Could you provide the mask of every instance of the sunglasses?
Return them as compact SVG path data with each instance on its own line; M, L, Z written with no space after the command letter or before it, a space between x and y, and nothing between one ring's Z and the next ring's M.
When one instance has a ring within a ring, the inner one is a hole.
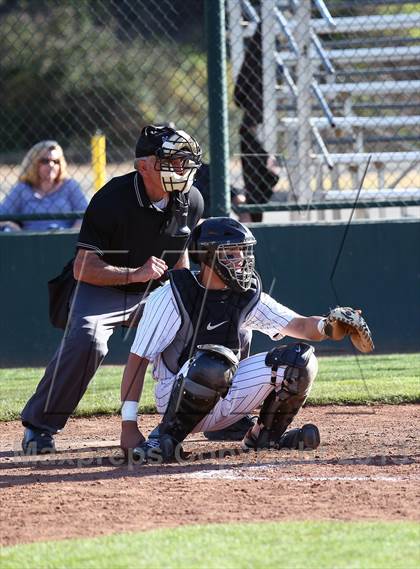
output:
M58 159L41 158L39 161L40 164L44 165L48 165L52 162L56 165L60 164L60 160Z

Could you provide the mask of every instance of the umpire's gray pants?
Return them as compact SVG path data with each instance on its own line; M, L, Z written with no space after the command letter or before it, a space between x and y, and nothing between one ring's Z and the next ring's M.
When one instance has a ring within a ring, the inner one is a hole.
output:
M54 433L63 428L84 394L89 383L108 351L108 340L117 326L124 324L136 325L143 309L142 294L129 294L110 287L101 287L79 282L72 303L68 325L58 349L50 362L34 394L27 403L21 414L23 424L47 430Z

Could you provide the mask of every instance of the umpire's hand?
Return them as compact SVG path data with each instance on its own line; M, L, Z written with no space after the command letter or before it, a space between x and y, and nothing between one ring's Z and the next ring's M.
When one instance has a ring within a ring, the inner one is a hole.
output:
M161 278L164 273L168 270L167 264L162 259L152 256L151 256L142 267L140 267L134 271L130 272L129 281L133 283L136 282L147 282L150 280L155 280Z

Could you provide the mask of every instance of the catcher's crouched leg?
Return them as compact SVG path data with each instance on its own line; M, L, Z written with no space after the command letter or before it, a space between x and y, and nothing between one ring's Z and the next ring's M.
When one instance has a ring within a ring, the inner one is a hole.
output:
M267 353L265 362L272 370L272 382L275 386L263 403L257 423L248 432L242 442L242 449L277 448L314 449L321 443L318 428L311 424L305 425L300 429L292 429L284 434L287 428L307 398L318 370L318 365L313 346L300 342L291 345L277 347ZM279 389L276 382L277 369L285 366L284 376Z
M224 398L227 394L238 366L238 359L230 349L217 345L208 344L199 346L195 356L191 362L185 375L180 375L175 381L166 411L160 424L145 443L133 451L134 459L144 460L160 458L167 461L182 457L182 449L180 444L194 428L214 407L221 397Z

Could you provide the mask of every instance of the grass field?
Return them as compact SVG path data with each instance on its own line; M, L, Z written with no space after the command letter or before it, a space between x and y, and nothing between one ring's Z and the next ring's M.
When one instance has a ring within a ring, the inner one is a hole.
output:
M60 569L64 567L70 569L121 569L129 567L157 569L161 568L182 569L186 568L227 569L305 568L312 569L369 568L382 569L416 569L419 565L419 526L414 523L392 522L309 522L250 523L248 524L216 524L204 526L189 526L139 533L113 535L99 538L37 543L6 548L0 554L1 569Z
M321 357L319 364L319 374L316 380L309 400L310 404L317 404L412 403L420 401L420 354L393 354L395 355L375 356ZM44 370L39 368L0 369L0 420L10 420L17 419L23 406L35 389ZM87 415L118 412L120 405L120 385L123 368L119 366L103 366L97 373L77 411L79 415ZM141 403L141 412L154 412L153 381L148 373Z

